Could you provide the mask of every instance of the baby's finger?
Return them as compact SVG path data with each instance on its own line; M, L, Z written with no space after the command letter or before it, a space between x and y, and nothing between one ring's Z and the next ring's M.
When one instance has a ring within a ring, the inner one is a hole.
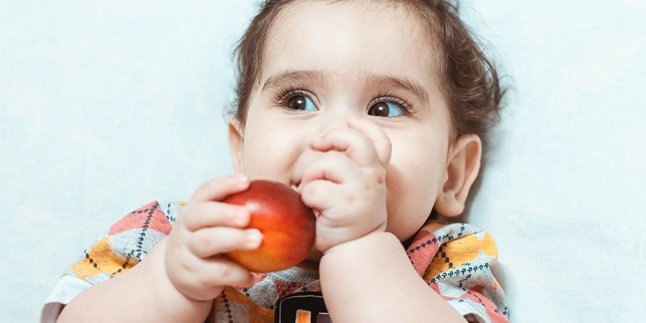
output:
M338 184L323 180L315 180L310 182L306 185L302 186L301 196L304 204L313 209L319 211L324 210L328 210L339 203L338 195L339 193L339 188Z
M190 201L218 201L223 199L230 195L247 189L249 185L249 180L242 174L234 174L234 175L219 177L208 181L202 184L194 193Z
M188 297L198 300L213 300L220 292L222 286L248 286L253 280L252 274L245 268L224 256L218 256L205 259L193 258L187 263L183 265L187 272L177 282Z
M262 241L262 234L256 229L248 229L244 230L226 227L213 227L199 230L193 233L190 240L187 245L190 252L201 259L236 250L251 250L259 247Z
M303 188L307 186L310 182L317 180L323 180L338 184L348 183L363 173L358 171L358 166L343 153L336 151L328 151L312 162L307 168L303 174L298 190L299 193L303 194Z
M311 144L312 149L323 152L333 150L345 152L347 156L361 166L368 166L381 163L375 147L371 140L367 136L357 129L345 128L331 130L320 137L314 140Z
M365 118L350 117L348 120L348 125L352 128L359 130L367 136L373 144L379 157L382 166L387 166L390 162L392 147L391 141L384 130L373 122Z
M248 286L254 281L251 272L236 262L225 257L215 257L208 260L209 264L203 268L204 270L204 274L213 277L213 279L217 281L217 285L222 286Z
M191 231L195 231L202 228L216 226L245 227L249 224L250 215L248 211L245 207L217 202L209 202L194 203L193 205L187 205L184 213L183 209L182 216L186 218L184 219L186 227Z
M301 179L301 187L314 180L319 179L327 180L336 183L341 183L345 182L350 178L357 175L356 167L344 153L335 151L328 151L312 162L305 171Z

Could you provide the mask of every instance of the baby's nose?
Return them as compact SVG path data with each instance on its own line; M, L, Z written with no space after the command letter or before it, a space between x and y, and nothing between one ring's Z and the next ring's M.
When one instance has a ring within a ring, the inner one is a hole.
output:
M323 115L317 120L316 131L314 131L314 134L319 136L325 133L339 129L345 128L349 127L348 123L348 119L356 114L346 111L335 111L333 112L329 112Z

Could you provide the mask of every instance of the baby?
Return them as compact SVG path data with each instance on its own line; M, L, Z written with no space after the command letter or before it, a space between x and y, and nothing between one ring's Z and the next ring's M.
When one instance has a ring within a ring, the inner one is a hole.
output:
M58 322L100 321L115 322L426 322L507 322L507 312L502 291L489 270L498 255L491 235L465 223L441 224L436 217L452 218L462 214L480 168L487 132L497 120L502 93L496 72L458 16L455 6L446 0L334 1L267 0L237 46L238 63L237 104L228 126L231 151L237 174L215 178L201 185L186 203L153 202L125 216L62 277L43 313L43 320L59 315L54 304L65 304ZM281 272L254 274L225 256L228 251L254 249L262 243L262 234L256 229L245 229L250 217L246 208L220 202L231 194L246 190L252 179L267 179L285 183L299 192L305 204L316 212L316 241L307 261Z

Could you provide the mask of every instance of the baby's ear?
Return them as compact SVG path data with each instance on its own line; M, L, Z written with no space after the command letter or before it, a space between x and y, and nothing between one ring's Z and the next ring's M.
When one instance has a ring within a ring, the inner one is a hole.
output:
M242 172L242 155L244 143L243 128L242 130L241 124L238 119L233 118L228 124L228 137L231 155L233 160L234 167L237 172Z
M474 134L468 134L460 137L454 141L449 150L446 169L442 189L436 200L434 208L438 214L447 217L459 216L464 210L466 201L470 190L478 175L481 163L482 145L480 138Z

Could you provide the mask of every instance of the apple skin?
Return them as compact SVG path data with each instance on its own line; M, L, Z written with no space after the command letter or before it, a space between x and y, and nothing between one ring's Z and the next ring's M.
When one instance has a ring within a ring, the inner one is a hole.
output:
M248 228L256 228L262 233L263 239L259 248L252 250L240 250L227 253L230 258L253 272L271 272L286 269L303 261L309 254L315 240L315 222L316 218L312 210L303 203L299 194L288 186L282 183L266 180L252 180L247 190L229 196L222 202L245 206L249 211L251 216Z

